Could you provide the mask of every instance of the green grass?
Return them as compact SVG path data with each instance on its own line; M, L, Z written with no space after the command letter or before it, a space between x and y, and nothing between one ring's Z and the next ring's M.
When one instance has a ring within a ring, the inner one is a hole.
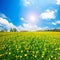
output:
M7 32L9 33L5 32L6 33L2 32L4 33L0 33L0 60L60 60L60 32Z

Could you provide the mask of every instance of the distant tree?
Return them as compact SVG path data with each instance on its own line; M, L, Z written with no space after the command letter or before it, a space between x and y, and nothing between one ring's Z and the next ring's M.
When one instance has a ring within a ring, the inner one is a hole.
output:
M10 32L17 32L17 29L16 28L12 28L11 27Z
M8 31L7 28L2 29L5 31L3 32L7 32Z
M13 28L13 32L17 32L17 29L15 28Z
M5 28L0 31L1 32L7 32L8 31L7 28Z
M4 32L4 30L1 30L0 32Z
M13 32L13 29L11 27L10 32Z

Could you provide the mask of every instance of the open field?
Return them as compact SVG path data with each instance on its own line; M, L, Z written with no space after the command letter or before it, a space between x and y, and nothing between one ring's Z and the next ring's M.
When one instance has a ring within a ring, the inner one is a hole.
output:
M60 32L0 32L0 60L60 60Z

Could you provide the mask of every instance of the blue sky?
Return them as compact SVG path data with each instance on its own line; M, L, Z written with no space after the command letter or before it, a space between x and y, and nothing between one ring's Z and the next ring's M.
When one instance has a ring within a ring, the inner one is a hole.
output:
M60 0L0 0L0 30L4 28L8 28L6 29L10 30L10 28L16 28L18 31L23 30L27 30L31 31L38 30L42 30L49 29L60 28Z

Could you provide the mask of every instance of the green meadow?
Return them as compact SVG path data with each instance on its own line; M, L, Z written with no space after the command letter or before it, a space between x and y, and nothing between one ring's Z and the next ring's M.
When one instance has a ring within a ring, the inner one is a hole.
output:
M0 32L0 60L60 60L60 32Z

